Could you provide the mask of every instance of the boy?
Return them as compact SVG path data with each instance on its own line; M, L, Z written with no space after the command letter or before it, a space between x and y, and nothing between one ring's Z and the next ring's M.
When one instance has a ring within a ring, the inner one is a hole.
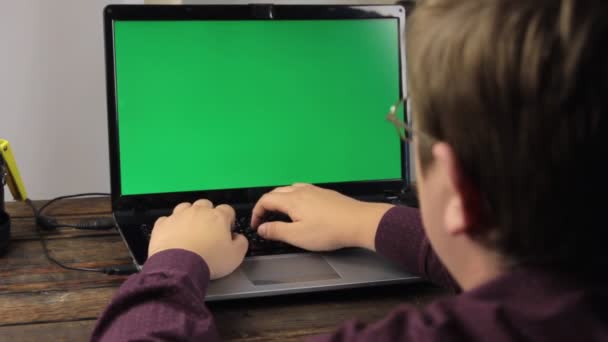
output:
M309 250L330 250L350 246L366 247L398 261L409 270L460 293L440 300L421 310L403 306L383 320L369 325L349 321L331 335L312 337L313 341L465 340L480 341L604 341L608 340L608 297L605 290L608 255L602 248L608 237L601 197L607 190L608 169L603 164L608 104L604 97L608 92L608 2L601 0L439 0L419 3L408 23L408 71L410 95L417 125L405 137L413 140L421 210L352 200L335 192L304 184L278 188L262 197L253 210L252 224L264 238L284 241ZM228 275L242 262L247 246L246 239L229 231L235 212L230 206L201 201L177 205L172 216L158 219L150 242L149 259L141 273L128 279L100 319L93 335L93 340L218 340L213 320L203 301L208 280ZM288 213L294 223L270 222L259 226L261 215L268 210Z

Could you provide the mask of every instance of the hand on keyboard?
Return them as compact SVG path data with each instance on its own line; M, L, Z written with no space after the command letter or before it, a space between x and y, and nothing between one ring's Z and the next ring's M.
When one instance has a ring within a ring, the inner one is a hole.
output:
M175 249L184 249L200 255L206 262L210 271L211 279L216 279L228 275L240 265L248 248L248 240L240 234L234 234L231 230L231 226L235 219L235 213L233 208L227 205L214 206L210 201L202 199L192 203L182 203L175 207L173 214L167 217L160 217L156 222L152 231L148 252L149 257L164 250Z
M327 251L347 247L363 247L375 250L375 235L380 219L393 206L388 204L362 202L333 191L307 184L295 184L291 186L278 188L264 195L255 206L252 213L252 227L257 228L260 235L269 240L282 241L304 249L316 251ZM268 211L283 212L294 220L290 223L277 221L262 223Z
M267 240L260 236L257 231L250 226L251 216L247 213L242 213L241 215L237 214L237 218L233 227L233 232L243 234L249 242L249 247L246 256L256 256L263 255L282 254L298 252L302 252L302 250L300 249L282 242ZM266 222L280 221L287 222L291 222L288 216L278 213L269 213L262 219Z

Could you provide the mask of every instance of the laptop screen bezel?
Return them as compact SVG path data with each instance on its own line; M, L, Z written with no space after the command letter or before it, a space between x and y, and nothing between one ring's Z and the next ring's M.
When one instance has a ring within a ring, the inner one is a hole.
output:
M104 10L104 27L109 147L112 205L113 211L137 209L165 209L186 201L190 202L200 198L206 198L215 203L254 203L261 196L276 186L235 189L210 190L132 195L122 195L121 188L118 124L114 40L114 21L181 20L291 20L362 19L392 18L398 20L399 45L400 91L401 97L407 92L404 42L406 9L398 5L369 5L359 6L337 5L162 5L109 5ZM333 189L350 196L361 197L378 195L384 192L397 192L403 190L410 182L410 152L408 143L401 142L401 179L317 184L323 187ZM159 158L158 165L159 178L163 176L163 170L171 169ZM382 120L382 113L378 113L378 120Z

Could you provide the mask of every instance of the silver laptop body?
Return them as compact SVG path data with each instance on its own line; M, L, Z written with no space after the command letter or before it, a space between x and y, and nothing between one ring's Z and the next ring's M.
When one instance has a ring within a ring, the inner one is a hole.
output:
M205 50L211 40L205 41L191 53L185 53L184 44L171 53L172 41L195 37L198 31L202 40L210 34L220 35L247 27L242 33L236 33L235 40L260 32L260 48L252 45L249 56L269 51L269 59L283 56L279 48L298 48L298 40L315 42L308 34L319 29L318 39L334 34L335 43L359 51L358 37L367 36L368 29L391 33L392 37L377 36L391 54L389 61L394 69L395 78L383 86L391 92L374 114L381 125L387 125L392 139L399 140L389 123L383 122L383 114L396 99L406 93L404 45L405 9L399 6L265 5L231 5L155 6L111 5L104 9L111 182L112 186L112 210L121 234L136 264L141 267L146 259L149 238L155 218L169 213L176 204L206 197L217 204L226 203L236 206L237 213L249 211L260 196L275 187L286 184L283 178L246 186L213 187L207 184L187 185L185 179L192 175L180 175L182 161L161 147L182 138L180 133L172 139L154 131L160 126L174 126L172 115L155 115L153 111L167 101L184 102L181 98L159 99L154 90L166 86L167 81L151 74L167 69L171 75L184 75L179 79L189 79L191 74L178 69L199 52L201 64L207 53L221 51L221 47ZM325 253L312 253L300 251L277 254L249 256L235 272L225 278L212 281L207 294L208 301L319 291L412 282L420 280L373 252L354 248ZM315 174L324 173L325 163L319 163L309 174L314 183L363 200L394 202L409 185L409 150L407 144L388 142L394 152L394 160L399 160L398 173L385 179L382 175L353 181L315 182ZM246 183L256 177L263 179L263 174L245 166L234 179L236 183ZM344 64L361 70L361 75L366 75L366 58L344 55ZM167 53L168 60L180 54L184 62L165 65L146 49L159 49L159 54ZM322 75L313 77L326 77L329 85L335 77L354 77L351 72L340 76L329 74L343 64L336 64ZM201 178L220 178L225 170L207 172L202 167L198 172ZM284 29L291 29L288 42L271 49L266 45L279 44L270 40L284 38ZM227 133L233 130L235 117L231 113L217 125L225 124ZM319 94L318 90L302 89L300 103ZM301 125L309 125L307 137L321 136L311 119ZM229 144L232 136L228 133L215 136L218 145ZM235 93L225 105L239 107L242 96ZM193 103L213 102L202 90ZM317 51L322 57L324 48L331 49L332 43L320 42ZM174 39L165 37L168 31L183 32ZM138 98L137 94L145 93L148 86L152 87L148 98ZM271 100L276 95L270 94L268 99L260 99L258 107ZM164 92L169 93L181 84L179 80ZM275 64L263 64L258 68L281 68ZM359 101L358 96L347 96L344 101ZM326 65L326 58L320 58L319 69ZM237 146L234 151L246 151L248 146ZM376 47L375 38L368 42L371 49ZM367 134L362 131L356 136L366 140ZM301 120L294 120L288 127L296 127ZM375 98L364 105L376 106ZM225 67L220 63L207 71ZM341 94L334 86L327 91ZM215 78L211 86L223 83ZM253 76L264 73L248 74L248 83ZM245 45L251 43L250 39L240 41ZM200 72L195 62L193 73ZM376 80L373 72L368 80ZM317 127L324 127L324 118ZM243 58L249 53L244 47ZM358 128L353 122L351 131ZM309 46L302 51L314 50ZM252 57L243 61L251 63ZM363 163L375 163L373 159ZM375 144L375 138L368 141ZM360 138L352 138L354 143ZM137 68L150 68L142 71Z

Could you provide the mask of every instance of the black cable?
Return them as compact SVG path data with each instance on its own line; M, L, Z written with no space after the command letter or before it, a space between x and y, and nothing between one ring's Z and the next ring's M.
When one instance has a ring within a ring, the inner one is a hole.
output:
M41 207L41 209L37 209L30 199L26 199L25 201L31 208L33 212L35 221L36 231L40 241L45 257L53 264L64 269L78 271L102 273L110 275L126 275L135 273L139 270L133 265L123 265L100 268L92 268L76 267L65 265L54 258L49 252L47 245L47 241L41 229L41 225L39 223L40 213L44 208L48 207L51 203L61 199L99 195L106 195L108 194L94 193L87 194L82 194L59 197L50 201ZM62 227L66 227L63 224Z
M47 215L44 215L44 210L54 203L55 203L61 200L74 198L96 196L111 196L107 193L83 193L73 195L61 196L53 199L44 204L38 211L38 216L36 216L37 223L44 229L53 229L63 227L91 230L105 230L114 228L115 224L113 218L108 218L106 217L90 219L83 223L73 224L61 223L56 219Z
M43 251L47 259L52 263L62 268L69 270L92 272L104 273L102 269L90 268L86 268L74 267L62 264L51 256L48 250L47 243L46 239L40 228L41 226L38 224L40 215L40 211L35 207L33 203L29 198L24 201L32 208L36 224L36 231L40 240Z
M84 193L71 195L61 196L55 198L51 200L46 203L41 207L40 206L39 212L41 213L48 207L52 204L56 202L61 200L74 198L85 197L97 196L102 197L108 197L112 195L108 193L99 193L93 192L95 193Z

